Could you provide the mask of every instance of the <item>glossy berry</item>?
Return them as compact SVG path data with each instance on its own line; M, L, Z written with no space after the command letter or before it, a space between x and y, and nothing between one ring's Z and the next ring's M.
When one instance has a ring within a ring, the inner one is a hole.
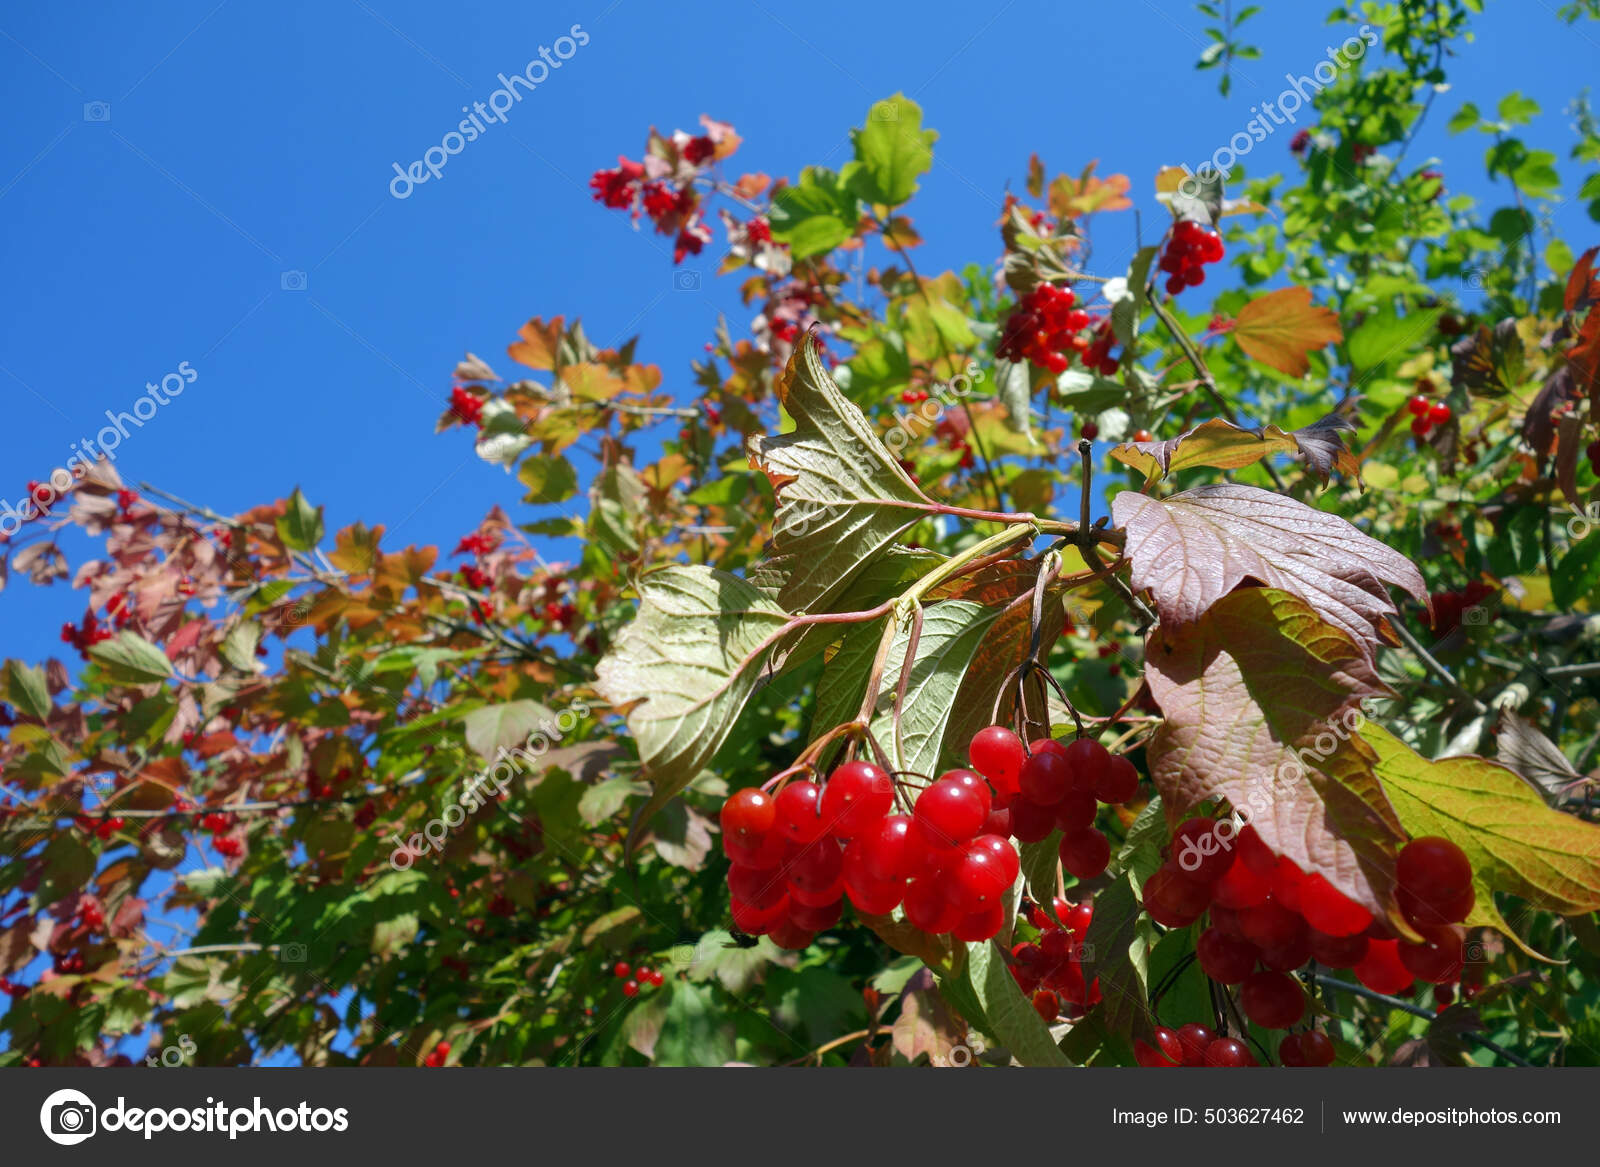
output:
M1023 797L1018 797L1009 808L1011 819L1011 833L1019 842L1030 843L1042 841L1056 829L1056 812L1054 806L1041 806Z
M1176 1032L1166 1027L1157 1027L1154 1032L1157 1043L1153 1046L1139 1038L1133 1042L1137 1065L1149 1068L1172 1068L1181 1066L1184 1061L1184 1047Z
M1081 427L1080 433L1082 438L1092 441L1098 437L1099 433L1099 426L1093 421L1085 421Z
M1188 879L1199 884L1213 884L1222 878L1235 863L1235 851L1224 834L1219 834L1218 827L1227 825L1227 820L1193 819L1181 824L1174 832L1170 853L1171 859Z
M881 880L905 879L914 874L913 863L918 856L908 843L912 827L912 819L904 815L889 815L880 820L859 837L866 871L874 878Z
M1441 425L1446 423L1452 418L1452 410L1446 402L1436 402L1431 405L1427 415L1430 422L1435 425Z
M1201 969L1213 980L1228 984L1241 983L1254 972L1259 953L1255 946L1241 937L1230 935L1214 927L1202 932L1196 944L1196 953Z
M1092 879L1102 874L1109 863L1110 855L1109 843L1105 836L1096 830L1090 829L1063 836L1058 849L1059 856L1064 868L1080 880Z
M1157 923L1173 928L1185 927L1194 922L1205 910L1210 901L1209 889L1188 879L1169 858L1146 882L1143 891L1144 908Z
M1317 1030L1309 1030L1299 1035L1299 1050L1306 1066L1321 1067L1332 1065L1336 1056L1336 1050L1333 1041L1324 1033Z
M989 810L986 799L972 786L957 778L945 777L934 782L919 795L913 807L913 818L917 828L927 842L943 846L958 845L973 839L982 827Z
M780 948L797 951L803 950L809 946L814 938L813 934L796 925L792 920L785 918L774 926L769 933L770 939Z
M814 907L822 907L838 900L843 893L843 854L837 842L826 837L802 849L783 869L790 897L799 903Z
M767 933L781 920L786 918L789 906L789 899L785 897L774 906L766 909L759 909L736 900L730 900L730 915L734 924L738 931L752 935L759 935Z
M1103 745L1091 738L1081 737L1066 745L1065 756L1071 770L1070 781L1072 788L1079 791L1092 792L1111 767L1113 758Z
M893 804L893 782L889 775L877 766L863 761L852 761L837 767L829 777L822 796L821 813L827 830L836 837L849 839L889 813Z
M1001 905L997 904L991 907L963 917L951 930L951 934L958 940L965 942L979 942L987 940L997 935L1004 922L1004 911Z
M1426 396L1414 395L1407 402L1407 410L1413 417L1422 418L1428 415L1433 404Z
M613 974L618 979L627 979L631 974L631 966L626 962L619 961L613 967Z
M836 900L825 906L812 906L801 903L791 898L788 914L789 921L803 931L814 933L824 931L835 926L841 918L843 909L843 900ZM660 984L659 979L653 983Z
M1312 873L1301 880L1299 890L1299 910L1311 927L1331 936L1351 936L1362 932L1371 924L1372 916L1368 910L1341 893L1321 873Z
M1419 438L1425 438L1431 430L1432 426L1427 416L1415 417L1410 425L1410 429L1413 435Z
M1000 904L1016 877L1015 873L994 849L975 843L967 848L962 857L947 873L947 893L964 914L973 914ZM1007 843L1000 839L1001 847L1014 859L1015 854Z
M1056 828L1069 834L1085 831L1093 825L1098 808L1098 804L1094 795L1087 792L1074 790L1068 792L1054 807Z
M1204 1061L1207 1066L1218 1068L1241 1068L1253 1066L1257 1063L1246 1045L1237 1039L1229 1038L1218 1038L1207 1047Z
M1073 771L1064 751L1045 750L1036 748L1034 753L1025 762L1020 771L1019 782L1022 797L1040 806L1052 806L1059 802L1073 785Z
M1027 755L1021 739L1012 731L1001 726L989 726L975 734L969 746L969 760L973 768L989 780L1003 805L1018 793L1020 774Z
M1252 869L1241 854L1229 867L1224 876L1211 887L1215 903L1229 909L1241 910L1266 903L1270 896L1271 886L1267 879Z
M1257 906L1241 910L1238 917L1239 927L1245 938L1261 949L1281 948L1295 943L1305 938L1307 925L1302 917L1273 901Z
M1214 1032L1201 1023L1190 1023L1181 1027L1177 1033L1183 1052L1183 1063L1188 1067L1204 1065L1206 1051L1216 1039Z
M732 865L729 870L727 881L731 897L741 901L756 909L769 909L788 895L788 887L784 875L777 869L758 869Z
M1313 929L1309 931L1308 940L1311 956L1320 964L1332 969L1352 968L1364 957L1369 941L1365 933L1339 938Z
M1475 899L1470 861L1457 845L1442 837L1430 836L1414 839L1402 849L1397 859L1396 874L1401 908L1408 918L1421 925L1460 923L1470 912Z
M1109 804L1121 804L1129 802L1137 796L1139 788L1139 773L1133 763L1123 756L1113 756L1095 780L1093 795L1101 802Z
M1059 1016L1060 1008L1060 1001L1056 993L1045 990L1040 990L1032 995L1031 1002L1035 1010L1045 1022L1054 1021Z
M639 991L639 984L635 981L630 979L623 984L622 989L623 995L630 998L638 996Z
M943 876L934 875L914 879L907 885L904 897L904 911L906 920L920 930L931 935L947 933L963 919L960 909L945 895Z
M1397 940L1370 939L1366 953L1353 968L1356 978L1369 989L1391 995L1400 994L1410 989L1415 976L1404 966L1399 957Z
M781 859L787 843L776 829L776 812L774 800L759 790L751 788L738 791L724 803L719 816L722 829L724 852L730 860L746 866L762 868L775 866Z
M1401 964L1419 980L1435 984L1452 983L1459 979L1464 967L1460 937L1448 929L1429 930L1428 942L1421 944L1399 943L1396 953Z
M1240 1008L1249 1020L1264 1028L1286 1029L1299 1022L1305 1011L1305 995L1300 985L1294 978L1283 972L1262 971L1253 974L1242 983L1238 997Z
M826 833L826 824L820 814L821 788L813 782L791 782L778 792L774 800L776 828L791 842L803 844L812 842Z

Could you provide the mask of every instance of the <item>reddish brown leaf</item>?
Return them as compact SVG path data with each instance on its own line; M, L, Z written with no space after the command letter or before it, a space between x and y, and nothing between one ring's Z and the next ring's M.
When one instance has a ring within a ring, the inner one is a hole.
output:
M1343 338L1337 315L1330 309L1313 305L1310 289L1290 286L1251 300L1237 314L1231 333L1249 356L1291 376L1304 376L1309 369L1308 354Z

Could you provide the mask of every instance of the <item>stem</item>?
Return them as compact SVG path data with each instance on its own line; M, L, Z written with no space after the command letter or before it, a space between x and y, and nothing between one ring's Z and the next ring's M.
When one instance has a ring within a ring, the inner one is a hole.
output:
M1320 985L1352 994L1425 1019L1431 1022L1437 1019L1437 1013L1398 998L1369 989L1365 986L1328 977L1320 973L1313 973L1314 979ZM1493 1052L1518 1066L1531 1068L1533 1064L1489 1039L1470 1031L1464 1031L1462 1035L1464 1039Z
M1469 704L1477 714L1482 715L1488 713L1488 707L1460 684L1446 666L1437 661L1415 638L1405 626L1402 619L1398 616L1389 623L1407 649L1415 655L1428 671L1443 683L1454 693Z

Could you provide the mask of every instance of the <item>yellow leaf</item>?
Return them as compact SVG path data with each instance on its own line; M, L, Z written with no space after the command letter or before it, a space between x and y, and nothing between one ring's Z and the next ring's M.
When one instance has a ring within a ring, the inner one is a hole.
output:
M537 371L554 369L557 346L564 330L564 317L556 317L547 325L536 316L519 330L520 341L508 346L509 357Z

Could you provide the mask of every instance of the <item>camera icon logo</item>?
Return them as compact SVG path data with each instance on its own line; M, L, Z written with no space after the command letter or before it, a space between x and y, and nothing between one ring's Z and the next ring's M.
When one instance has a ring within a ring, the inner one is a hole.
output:
M281 273L281 291L302 292L307 289L307 276L305 272L300 270L292 270Z
M1462 957L1463 963L1486 963L1488 958L1484 944L1478 940L1469 940L1462 946Z
M681 943L671 949L670 957L672 965L677 968L684 969L692 967L699 962L699 950L697 944Z
M1464 610L1461 620L1462 625L1475 626L1483 626L1489 623L1489 612L1487 608L1482 606L1473 606Z
M699 272L679 270L673 273L673 289L680 292L689 291L698 291L701 287L701 276Z
M899 107L897 102L891 100L881 102L873 107L871 113L872 120L891 122L899 120Z
M62 1089L54 1092L47 1097L41 1107L40 1120L43 1131L51 1141L60 1145L75 1145L95 1135L97 1127L97 1107L85 1094L73 1089Z
M279 963L304 963L307 958L307 949L304 943L285 943L279 947Z
M83 119L87 122L109 122L111 118L111 107L108 102L98 101L92 101L84 104L83 109Z

